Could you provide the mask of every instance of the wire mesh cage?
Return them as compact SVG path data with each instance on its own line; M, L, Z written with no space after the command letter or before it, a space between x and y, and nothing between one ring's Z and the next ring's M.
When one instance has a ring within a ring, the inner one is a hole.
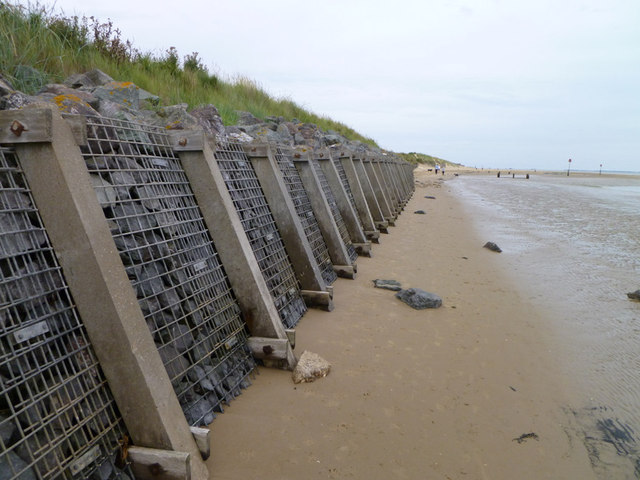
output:
M235 207L238 213L257 261L285 328L293 328L306 311L306 307L301 295L299 284L268 204L256 174L240 143L219 140L216 146L215 157Z
M317 174L322 189L329 205L330 209L338 228L338 230L346 248L350 259L353 263L357 258L357 253L349 235L343 218L341 214L334 195L318 160L314 159L310 159L311 163Z
M113 478L130 478L130 470L121 464L120 445L125 441L126 430L83 325L79 317L14 151L0 148L0 466L0 476L3 480Z
M381 179L384 184L389 196L391 203L391 205L395 211L395 209L399 203L398 195L398 191L396 185L394 172L391 169L389 164L387 160L376 160L376 164L378 169L381 174Z
M137 295L138 301L188 422L192 425L208 425L230 400L249 384L249 376L255 365L246 345L247 331L239 307L208 231L181 163L172 151L166 131L157 127L112 119L95 117L87 119L88 143L82 150L93 185L108 222L122 261Z
M294 205L297 214L302 224L306 236L311 246L314 258L322 274L324 281L328 284L334 283L337 277L332 265L328 249L323 237L320 227L314 214L308 194L303 185L301 177L292 160L293 156L293 152L290 148L281 146L274 146L274 155L285 182L286 187Z
M353 208L356 209L355 201L352 190L348 181L344 167L342 163L339 158L332 158L333 165L334 165L338 173L341 182L347 194L347 197Z

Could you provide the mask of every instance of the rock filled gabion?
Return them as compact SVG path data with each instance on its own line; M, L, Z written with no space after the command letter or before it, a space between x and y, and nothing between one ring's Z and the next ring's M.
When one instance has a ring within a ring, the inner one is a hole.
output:
M255 366L246 346L247 331L238 306L179 159L172 152L165 129L119 120L94 117L88 120L88 144L82 150L89 173L126 271L136 292L140 306L188 422L192 425L207 425L248 383L247 377Z
M328 284L334 283L337 278L330 257L327 246L324 240L318 223L313 211L309 197L304 187L299 173L293 162L293 153L290 148L278 146L274 147L276 161L284 179L285 184L303 228L312 250L315 261L322 274L324 281Z
M127 433L84 328L74 307L64 279L13 150L0 148L0 306L0 478L4 480L59 478L71 471L79 478L129 478L130 471L115 466L120 441Z
M317 159L311 159L310 161L319 179L321 187L326 198L344 244L347 250L349 257L352 262L355 262L358 256L350 237L345 223L338 206L333 192Z
M215 157L232 200L242 224L281 319L286 329L294 327L307 310L290 260L255 172L241 145L233 142L219 141L216 146Z
M355 199L354 199L352 190L348 181L344 167L338 155L332 158L332 162L337 171L342 185L345 190L348 199L350 203L354 210L356 209Z

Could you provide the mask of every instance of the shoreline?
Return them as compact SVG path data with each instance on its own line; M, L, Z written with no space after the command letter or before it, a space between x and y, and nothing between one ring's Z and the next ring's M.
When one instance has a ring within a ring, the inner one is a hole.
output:
M212 478L225 479L255 478L264 475L286 479L315 478L489 478L494 479L595 478L586 450L567 413L567 383L554 368L552 332L546 331L538 310L522 297L503 270L496 254L481 247L488 239L480 238L469 221L471 214L447 188L448 172L444 178L416 170L417 190L396 223L373 249L373 258L359 257L357 280L337 279L332 313L310 309L297 326L296 355L310 349L333 364L330 375L313 383L294 385L289 372L261 368L252 385L211 424L211 457L207 462ZM416 287L439 294L444 299L441 309L416 311L395 299L393 292L372 287L374 278L395 279L405 288ZM417 209L425 210L427 215L414 215Z

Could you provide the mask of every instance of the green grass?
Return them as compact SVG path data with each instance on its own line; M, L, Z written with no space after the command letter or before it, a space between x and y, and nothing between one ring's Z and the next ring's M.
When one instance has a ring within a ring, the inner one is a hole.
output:
M333 130L350 139L377 146L374 140L364 136L344 124L306 110L287 98L273 98L256 81L243 77L224 81L209 73L195 51L182 59L172 46L161 56L138 51L130 42L122 39L120 32L110 21L102 22L93 17L65 17L37 4L26 7L0 1L0 72L19 90L29 94L35 93L46 83L60 82L72 74L98 68L117 80L128 81L160 97L163 105L186 103L191 107L212 103L217 107L225 124L230 125L237 121L237 111L248 111L262 120L267 116L281 116L288 120L295 118L305 123L314 123L324 130Z
M420 153L411 152L409 153L397 153L402 159L410 163L415 164L423 164L433 166L437 163L441 165L448 166L461 166L458 164L436 157Z
M333 131L351 140L356 140L372 146L378 146L374 140L360 134L345 124L304 109L289 98L273 98L255 80L240 76L224 81L208 71L195 51L182 58L174 47L169 47L163 55L140 52L129 41L122 38L120 31L109 21L103 22L93 17L66 17L36 3L26 7L0 0L0 73L8 79L15 88L28 94L34 94L47 83L59 83L72 74L98 68L116 80L133 82L139 87L160 97L162 105L186 103L191 107L207 104L216 105L225 126L237 123L238 111L248 111L258 118L273 116L315 124L324 131ZM399 154L410 163L451 164L441 159L423 154Z

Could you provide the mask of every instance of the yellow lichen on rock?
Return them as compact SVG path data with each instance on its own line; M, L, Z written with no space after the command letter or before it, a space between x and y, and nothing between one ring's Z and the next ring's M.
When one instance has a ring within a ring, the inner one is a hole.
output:
M53 100L58 107L59 110L65 113L71 113L70 111L74 105L80 105L91 108L90 105L77 96L72 94L61 94L54 97Z

